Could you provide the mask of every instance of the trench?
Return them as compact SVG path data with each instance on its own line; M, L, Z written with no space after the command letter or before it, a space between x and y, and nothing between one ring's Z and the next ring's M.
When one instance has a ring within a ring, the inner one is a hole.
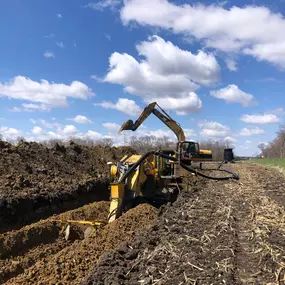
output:
M63 191L52 190L48 195L40 196L28 196L17 198L0 199L0 234L14 229L18 229L26 225L39 221L40 219L44 219L52 215L62 213L69 210L75 209L89 203L99 201L108 201L110 195L109 184L107 180L100 180L94 181L88 181L84 184L81 184L74 188Z
M88 220L93 221L106 219L109 208L109 203L104 201L99 202L94 202L77 209L69 211L24 227L18 230L13 230L0 235L0 284L2 284L8 280L24 272L24 270L30 267L40 260L48 260L50 256L62 250L67 247L70 247L73 243L84 239L84 232L88 226L82 225L74 225L73 224L69 240L65 240L62 230L62 224L54 220L65 220L69 219L82 220Z

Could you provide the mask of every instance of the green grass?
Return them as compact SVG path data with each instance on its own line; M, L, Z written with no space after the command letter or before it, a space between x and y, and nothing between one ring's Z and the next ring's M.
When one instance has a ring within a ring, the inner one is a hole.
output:
M250 162L258 163L261 164L271 166L278 166L285 169L285 158L281 159L275 158L267 158L265 159L251 159Z

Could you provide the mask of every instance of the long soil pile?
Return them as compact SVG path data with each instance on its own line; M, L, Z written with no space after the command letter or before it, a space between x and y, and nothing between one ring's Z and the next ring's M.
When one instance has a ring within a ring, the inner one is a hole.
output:
M130 240L137 234L148 228L156 217L156 209L147 204L142 204L135 208L130 210L122 217L94 233L82 241L77 240L72 244L52 256L44 257L32 266L25 270L24 273L19 275L15 278L9 280L4 284L79 284L82 279L86 277L91 267L100 257L104 252L116 248L121 242Z
M64 248L72 245L75 240L79 240L84 238L84 231L87 226L83 226L73 225L71 234L69 240L66 241L62 232L62 224L54 221L57 220L87 220L91 221L106 220L109 210L109 203L104 201L90 204L75 210L70 211L33 224L22 228L20 230L16 230L0 235L0 285L11 278L20 274L40 260L44 260L46 262L55 254Z
M285 180L284 175L274 170L260 166L248 164L239 164L232 167L241 175L240 181L217 182L213 181L198 181L195 188L188 192L182 192L173 207L166 207L164 212L150 229L130 242L126 243L116 250L105 254L85 281L83 285L134 284L259 284L284 284L285 266L285 244L284 240L285 232Z
M91 147L81 146L71 142L69 146L65 147L57 144L52 148L48 148L41 144L33 143L21 142L16 146L0 141L0 233L10 229L19 227L54 214L78 207L90 202L109 199L108 184L106 179L108 174L107 161L116 161L126 153L133 153L132 149L126 147L118 148L114 148L98 146Z

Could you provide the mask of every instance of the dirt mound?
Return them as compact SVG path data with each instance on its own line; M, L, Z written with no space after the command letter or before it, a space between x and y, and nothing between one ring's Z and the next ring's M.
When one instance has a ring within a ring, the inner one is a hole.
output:
M246 164L231 166L242 176L240 181L215 182L211 181L204 182L198 181L196 187L189 192L182 192L175 204L164 212L150 229L137 237L131 242L127 242L116 250L103 255L88 277L83 283L84 285L139 284L264 284L283 284L285 247L284 240L284 222L285 210L284 205L277 202L276 198L278 195L280 201L285 201L284 185L285 181L284 176L279 176L276 171Z
M87 181L100 179L106 177L108 173L107 161L116 160L122 156L126 152L130 153L134 152L129 148L121 148L96 146L92 147L82 146L71 142L68 147L61 146L57 144L52 148L48 148L41 144L33 142L30 143L21 141L18 145L14 146L3 142L0 145L0 197L4 199L29 196L41 196L51 192L56 192L65 191L67 187L74 188L79 184Z
M102 229L92 234L86 239L82 241L75 241L71 246L67 247L47 260L43 259L39 261L34 265L29 268L22 274L9 280L6 284L79 284L81 280L87 276L90 268L99 258L104 252L116 248L122 241L126 241L132 239L134 235L148 228L155 218L157 210L148 204L142 204L128 212L117 220L112 223L107 225Z
M92 147L82 146L71 142L69 146L65 147L57 144L52 148L48 148L41 144L20 141L18 145L14 146L5 142L0 142L0 233L10 229L19 227L46 217L50 215L78 207L90 202L109 199L108 183L107 179L108 175L108 169L107 162L121 158L126 153L133 153L133 150L127 147L120 148L96 146Z
M3 284L7 280L19 274L40 260L45 259L46 262L53 254L55 254L64 248L70 246L75 240L84 238L84 231L88 226L72 226L72 233L71 238L67 242L64 238L64 234L61 233L63 224L55 222L55 220L61 220L74 219L95 221L102 220L106 220L109 209L109 202L100 202L87 205L78 209L61 214L25 227L16 231L7 232L4 234L0 235L0 284Z

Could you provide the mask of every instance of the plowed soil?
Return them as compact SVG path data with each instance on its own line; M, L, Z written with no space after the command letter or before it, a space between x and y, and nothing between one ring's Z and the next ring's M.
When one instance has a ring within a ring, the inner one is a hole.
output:
M230 167L240 174L241 179L237 181L211 181L199 180L190 191L183 191L172 207L166 207L150 229L129 242L125 243L115 250L105 253L94 266L90 274L83 283L84 285L117 284L231 284L284 284L285 278L285 179L283 174L275 170L252 164L237 164Z
M98 146L90 147L81 146L71 142L69 146L65 147L57 144L52 148L48 148L41 144L35 143L29 143L21 141L16 146L0 141L0 233L14 228L14 229L54 214L76 208L90 202L105 200L109 200L108 183L107 179L108 173L107 161L116 161L126 153L133 153L132 149L126 147L116 148Z
M53 255L45 256L41 256L43 249L48 247L38 247L36 250L37 255L40 256L39 260L33 265L29 267L21 274L14 278L9 279L5 284L79 284L82 279L86 277L91 267L99 258L104 252L114 249L122 242L132 239L135 234L139 234L142 230L147 230L150 225L156 216L156 209L147 204L142 204L126 213L126 214L117 220L92 234L83 240L77 240L71 244L67 245L62 249L62 236L56 246L59 253L52 252Z
M23 229L7 232L4 234L0 235L0 284L2 284L9 279L23 272L37 262L41 260L49 260L51 256L55 254L64 248L71 246L74 241L83 239L86 226L73 226L71 238L67 241L65 240L64 236L61 232L62 228L62 224L54 221L59 220L73 220L73 219L94 221L99 220L105 220L108 214L109 208L109 202L99 202L87 205L78 209L67 212L33 224L22 228Z

